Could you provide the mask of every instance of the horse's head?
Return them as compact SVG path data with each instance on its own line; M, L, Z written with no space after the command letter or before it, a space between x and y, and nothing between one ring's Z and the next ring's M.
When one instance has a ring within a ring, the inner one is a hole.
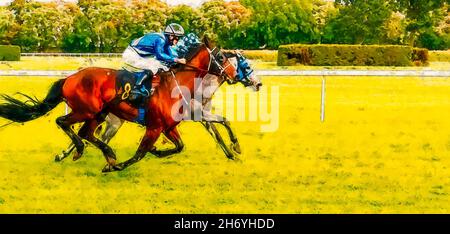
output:
M243 85L247 87L251 86L255 91L259 91L259 89L262 85L261 81L260 81L259 77L257 77L254 71L251 67L248 60L240 53L236 51L232 52L228 52L224 53L227 58L233 63L234 63L237 70L237 76L232 80L228 80L230 84L231 83L241 82Z
M189 54L185 55L188 61L187 65L189 66L196 67L210 74L215 75L225 80L230 84L233 84L238 82L242 83L245 87L252 86L257 92L262 84L259 79L255 74L253 70L250 66L247 59L241 54L237 52L223 52L209 41L207 37L204 37L203 42L198 44L195 50L191 50Z
M213 65L214 71L210 73L221 76L230 84L234 84L238 82L242 83L246 87L251 86L255 91L259 91L259 89L262 84L260 80L256 75L251 67L248 61L243 55L236 51L234 52L223 52L219 49L217 47L213 47L207 38L205 37L204 41L206 46L211 49L212 58L215 66Z

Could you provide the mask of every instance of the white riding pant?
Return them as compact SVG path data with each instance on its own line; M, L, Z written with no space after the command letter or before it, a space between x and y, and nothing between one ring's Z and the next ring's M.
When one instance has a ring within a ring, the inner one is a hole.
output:
M150 70L155 74L157 73L158 69L162 69L166 71L170 68L164 65L158 60L154 57L153 56L147 57L142 57L133 49L129 45L123 53L122 57L123 61L125 64L124 68L130 71L135 72L145 70Z

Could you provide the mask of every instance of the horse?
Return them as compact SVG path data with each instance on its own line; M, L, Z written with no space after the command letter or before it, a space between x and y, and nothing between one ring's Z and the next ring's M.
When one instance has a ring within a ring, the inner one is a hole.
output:
M202 104L203 113L201 122L211 136L212 135L224 152L226 157L230 159L236 158L236 154L240 154L241 152L240 146L236 135L232 129L229 121L225 117L212 114L211 111L212 105L211 107L212 94L206 97L204 95ZM233 63L237 69L238 76L233 80L225 80L230 84L242 83L246 87L251 87L255 91L259 91L259 89L262 84L247 60L242 54L237 51L228 51L223 54ZM125 121L111 113L106 116L105 124L97 128L96 132L102 141L108 144L110 140L114 137ZM72 142L62 153L55 155L55 161L59 162L69 156L75 148L75 146ZM226 128L231 143L230 147L226 145L220 133L217 129L214 123L218 123L222 125ZM220 77L214 76L216 82L220 87L225 81L224 76Z
M204 43L198 46L187 58L188 62L184 65L178 65L165 72L160 73L161 83L152 96L147 101L145 107L145 119L142 124L146 126L146 131L134 156L121 163L116 164L116 155L108 145L97 138L94 133L96 128L105 120L107 114L111 113L122 119L129 121L135 121L141 113L138 109L120 99L126 97L130 90L117 89L116 84L117 78L125 72L112 69L93 67L84 69L63 79L54 82L43 101L34 100L25 95L30 100L23 102L7 95L2 95L6 103L0 105L0 117L23 123L37 118L49 112L64 100L71 109L69 114L57 118L56 122L74 143L78 157L81 157L85 146L82 139L86 140L101 150L107 163L101 172L120 171L139 161L149 152L159 156L164 156L179 152L185 147L176 128L182 119L174 119L171 112L173 106L186 98L180 88L181 85L190 92L191 100L194 93L194 81L196 77L203 79L205 75L209 73L228 80L232 80L238 75L236 69L224 55L219 51L214 55L209 42L205 37ZM162 132L174 144L176 148L163 151L157 150L154 144ZM72 130L71 126L77 123L84 123L77 134ZM173 97L174 90L179 90L177 97ZM179 110L185 109L183 105Z

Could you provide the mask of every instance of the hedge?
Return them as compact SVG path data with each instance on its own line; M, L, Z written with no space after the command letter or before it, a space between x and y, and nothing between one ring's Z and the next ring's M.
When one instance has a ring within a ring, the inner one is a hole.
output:
M21 50L19 46L9 45L0 45L0 61L18 61L20 60L20 56Z
M425 49L412 48L408 46L388 45L333 45L335 44L319 45L289 44L291 45L283 45L279 47L277 64L280 66L287 66L299 64L317 66L410 66L414 64L419 65L426 65L428 62L428 51Z

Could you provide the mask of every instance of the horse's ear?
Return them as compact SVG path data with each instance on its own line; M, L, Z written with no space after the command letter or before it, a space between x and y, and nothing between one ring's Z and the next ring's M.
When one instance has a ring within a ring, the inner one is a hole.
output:
M209 48L213 47L212 46L210 40L206 34L203 36L203 41L205 45Z
M215 43L205 34L203 37L203 41L206 46L210 49L212 49L216 47L216 43Z

